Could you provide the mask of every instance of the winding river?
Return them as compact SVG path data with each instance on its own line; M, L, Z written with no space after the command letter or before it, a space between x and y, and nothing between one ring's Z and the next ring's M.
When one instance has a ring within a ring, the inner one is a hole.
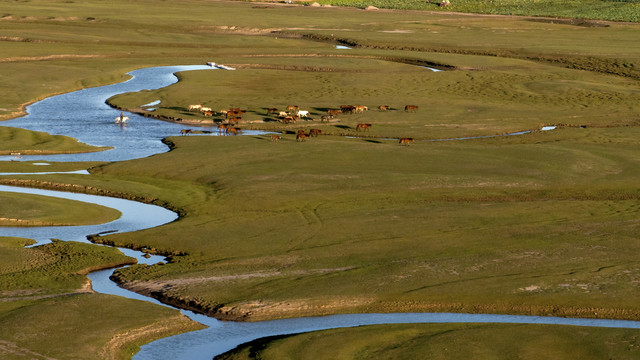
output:
M130 114L130 123L125 127L114 126L113 119L120 113L105 104L105 99L119 93L164 87L178 81L173 73L180 71L212 69L208 66L174 66L143 69L131 72L131 79L123 83L78 91L49 98L29 106L27 116L0 123L3 125L69 136L91 145L111 146L115 149L95 153L41 156L24 156L24 160L73 161L120 161L148 156L169 150L160 140L165 137L178 134L182 126ZM480 314L430 313L353 314L247 323L225 322L183 310L184 314L194 320L207 325L206 329L164 338L143 346L133 359L209 359L248 341L267 336L305 332L325 329L377 324L408 323L450 323L473 322L546 324L629 328L640 329L640 322L634 321ZM5 186L0 186L0 191L36 194L78 200L115 208L123 214L119 219L105 224L80 226L26 228L0 227L0 236L15 236L35 239L38 245L56 238L67 241L87 242L86 235L100 233L133 231L162 225L175 220L178 215L163 208L127 200L91 195ZM113 269L99 271L89 274L95 291L147 301L165 306L154 299L120 288L109 279ZM121 249L124 253L137 259L141 263L154 264L164 260L160 256L143 257L141 253L127 249ZM12 157L0 157L0 160L8 160Z

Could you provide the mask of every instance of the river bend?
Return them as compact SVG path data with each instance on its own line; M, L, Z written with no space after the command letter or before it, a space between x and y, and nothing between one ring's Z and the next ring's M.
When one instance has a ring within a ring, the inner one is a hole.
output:
M183 126L132 114L126 127L114 126L114 118L121 113L105 104L105 99L120 93L165 87L176 82L175 72L182 71L212 69L208 66L174 66L142 69L131 72L132 79L122 83L87 89L48 98L27 107L28 116L3 122L2 125L69 136L91 145L115 147L114 149L95 153L23 156L23 160L73 161L120 161L143 157L167 151L167 147L160 140L165 137L178 134ZM631 328L640 329L640 322L634 321L478 314L432 313L355 314L258 322L225 322L183 310L185 315L208 326L206 329L165 338L145 345L133 359L210 359L243 343L262 337L344 327L379 324L412 323L444 323L477 322L543 324ZM72 199L112 207L122 212L121 218L105 224L82 226L16 228L10 227L0 227L0 236L15 236L35 239L40 244L46 243L50 238L86 242L86 235L113 231L124 232L138 230L161 225L176 220L177 214L159 207L131 201L100 196L4 186L0 186L0 191L28 193ZM166 306L153 299L120 288L109 279L113 269L94 272L89 275L95 291L147 301ZM121 249L125 254L137 258L140 263L154 264L164 259L154 255L148 259L129 249ZM7 156L0 156L0 160L12 160Z

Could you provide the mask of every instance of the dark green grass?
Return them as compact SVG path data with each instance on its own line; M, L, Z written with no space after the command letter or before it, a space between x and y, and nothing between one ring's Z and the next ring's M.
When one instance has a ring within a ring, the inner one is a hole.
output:
M253 341L216 358L217 359L316 359L424 359L426 355L430 359L476 359L480 358L519 359L602 359L606 358L625 359L636 359L639 355L637 330L538 325L469 324L452 325L429 324L403 325L369 326L325 331L269 338Z

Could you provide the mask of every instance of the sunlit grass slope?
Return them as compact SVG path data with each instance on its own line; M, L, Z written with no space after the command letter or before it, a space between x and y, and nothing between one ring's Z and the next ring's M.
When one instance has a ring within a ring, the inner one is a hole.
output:
M637 334L636 330L534 325L470 324L453 325L431 324L419 325L400 325L372 326L332 330L262 339L244 345L215 359L303 359L311 357L315 359L424 359L425 355L430 359L504 359L508 358L529 359L549 358L570 360L575 358L596 360L605 358L626 359L636 359L639 355Z

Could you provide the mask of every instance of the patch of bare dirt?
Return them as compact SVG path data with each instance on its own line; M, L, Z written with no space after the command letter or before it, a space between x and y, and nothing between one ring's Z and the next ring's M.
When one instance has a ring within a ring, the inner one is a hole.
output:
M93 54L86 54L82 55L78 54L58 54L54 55L41 56L21 57L14 57L0 58L0 62L12 62L35 61L57 60L62 59L72 59L101 58L108 57L111 55Z

